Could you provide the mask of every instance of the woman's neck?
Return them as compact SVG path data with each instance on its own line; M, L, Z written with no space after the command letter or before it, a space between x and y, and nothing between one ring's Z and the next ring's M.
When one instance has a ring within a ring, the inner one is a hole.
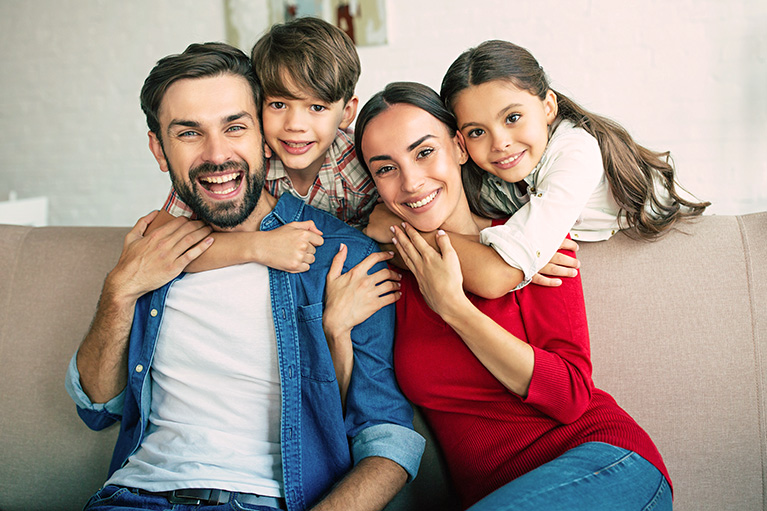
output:
M490 225L491 221L482 217L476 215L472 213L469 207L465 194L461 199L451 215L440 227L440 228L449 232L470 236L477 236L481 230Z

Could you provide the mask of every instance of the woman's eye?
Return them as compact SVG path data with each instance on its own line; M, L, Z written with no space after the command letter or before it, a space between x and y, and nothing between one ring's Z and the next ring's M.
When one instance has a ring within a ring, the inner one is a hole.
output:
M470 130L467 134L467 138L476 138L484 134L484 130L478 128Z
M393 166L389 165L384 165L375 170L375 175L377 176L381 176L393 170L394 168Z
M511 124L515 123L520 119L521 115L516 113L512 114L511 114L506 117L506 123Z
M417 153L417 159L421 159L429 156L434 150L433 148L424 148Z
M314 112L321 112L327 109L326 108L326 107L322 105L318 105L316 104L311 106L311 110Z

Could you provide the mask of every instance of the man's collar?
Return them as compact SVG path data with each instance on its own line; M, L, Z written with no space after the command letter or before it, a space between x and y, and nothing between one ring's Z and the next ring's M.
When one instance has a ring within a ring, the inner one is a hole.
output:
M306 204L301 200L297 198L290 193L283 193L279 198L277 203L273 210L265 216L261 223L261 230L270 230L280 226L291 222L298 221L301 217Z

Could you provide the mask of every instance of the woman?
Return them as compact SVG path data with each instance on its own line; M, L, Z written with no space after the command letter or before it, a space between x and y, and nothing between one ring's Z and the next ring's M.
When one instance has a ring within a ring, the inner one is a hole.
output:
M400 255L412 274L403 275L397 310L397 329L394 358L398 380L407 397L421 408L444 452L454 484L465 506L473 509L672 509L668 472L651 439L609 394L593 387L587 325L580 278L564 279L560 287L529 286L495 299L484 299L464 292L459 261L450 240L459 236L474 238L492 221L472 214L461 181L461 166L468 158L454 119L431 88L412 83L393 83L374 96L361 110L356 129L357 154L374 178L383 201L390 210L406 222L391 230ZM437 230L435 250L416 230L426 232Z

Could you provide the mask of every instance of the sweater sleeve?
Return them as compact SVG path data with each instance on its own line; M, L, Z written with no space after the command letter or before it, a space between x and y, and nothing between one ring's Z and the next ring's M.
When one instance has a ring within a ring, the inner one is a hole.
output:
M594 387L591 377L592 370L587 320L580 277L562 279L564 283L558 287L528 286L517 292L528 341L533 348L535 360L531 382L525 402L558 421L568 425L579 418L589 405ZM562 251L570 256L575 254Z

